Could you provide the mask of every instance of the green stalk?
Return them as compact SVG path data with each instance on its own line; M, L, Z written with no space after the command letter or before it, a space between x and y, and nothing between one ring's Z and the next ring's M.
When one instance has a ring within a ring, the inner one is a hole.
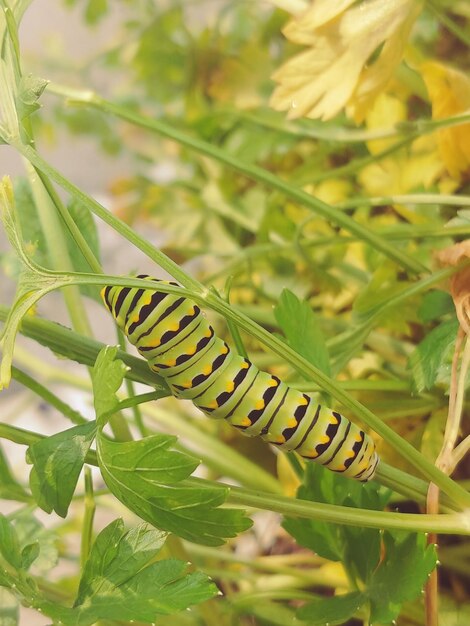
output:
M91 470L87 465L84 469L85 491L84 506L85 504L81 535L80 556L80 568L82 573L87 562L93 541L93 524L96 508L96 506L93 491L93 482Z
M63 89L61 93L69 98L69 103L89 106L123 119L133 124L169 138L180 144L212 158L240 172L254 180L280 192L303 205L313 212L343 228L378 250L412 273L429 272L428 268L364 226L358 223L334 207L330 206L301 189L293 186L267 170L253 164L248 164L216 146L187 134L162 121L144 117L130 110L103 99L91 92L78 92L74 90ZM61 186L62 182L55 178ZM43 169L39 163L38 168ZM48 172L48 176L54 177Z
M282 496L269 496L245 489L230 486L230 491L227 501L228 503L257 509L274 511L284 515L359 527L398 530L406 530L418 532L434 532L438 534L455 534L470 535L470 517L468 512L436 515L429 515L398 513L377 511L325 504L293 499Z
M384 206L394 204L413 204L417 205L426 204L435 204L453 206L470 206L470 196L466 195L438 194L429 193L427 194L408 194L372 197L357 197L335 204L335 208L346 209L362 206ZM452 229L443 228L442 235ZM422 225L413 225L416 229L421 229ZM424 229L431 228L428 226L424 226Z

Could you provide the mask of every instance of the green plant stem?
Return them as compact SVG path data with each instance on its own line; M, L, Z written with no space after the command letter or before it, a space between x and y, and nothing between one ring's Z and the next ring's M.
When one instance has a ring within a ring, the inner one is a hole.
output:
M411 205L433 204L453 206L470 206L470 196L465 195L439 194L427 193L429 194L410 194L383 196L367 197L362 198L360 197L351 198L345 201L335 204L335 207L343 210L361 206L384 206L396 204L413 204ZM419 231L422 225L413 225ZM443 228L443 233L447 233L447 228ZM424 230L430 226L423 226Z
M448 117L440 120L420 119L414 121L397 123L393 127L369 130L346 127L325 126L324 122L307 120L287 121L284 115L280 115L273 119L273 113L271 110L269 115L261 115L256 113L242 112L237 112L237 118L274 131L297 137L318 139L331 142L348 143L362 142L393 137L400 135L414 133L421 135L433 132L436 128L449 127L464 124L470 121L470 113L465 113ZM50 83L47 88L52 92L63 97L70 97L71 89ZM233 116L233 112L229 110L229 115Z
M90 468L86 466L84 468L85 491L84 506L84 515L81 534L80 559L81 572L83 573L84 568L90 552L93 541L93 522L95 514L96 506L93 491L93 483L92 474Z
M412 273L429 272L428 268L364 226L358 223L334 207L330 206L299 188L293 186L267 170L253 164L245 162L233 156L228 152L200 139L191 136L177 129L162 121L144 117L130 110L105 100L90 92L78 92L62 88L62 93L69 98L69 103L89 106L118 117L138 126L169 138L178 143L227 165L254 180L280 192L303 205L325 219L343 228L381 252ZM62 186L62 183L49 172L46 173ZM37 166L44 171L40 163L36 162Z
M245 489L231 487L227 502L233 504L277 512L284 515L319 520L331 523L339 523L358 527L395 529L422 532L435 532L439 534L459 534L470 535L470 517L468 512L438 515L429 515L383 512L316 503L279 496L274 497ZM341 509L342 519L339 514Z

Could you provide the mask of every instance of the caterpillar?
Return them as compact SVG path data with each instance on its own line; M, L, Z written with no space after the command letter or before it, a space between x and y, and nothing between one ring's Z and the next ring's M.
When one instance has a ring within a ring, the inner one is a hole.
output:
M265 441L283 450L293 450L303 457L320 463L332 470L362 481L371 480L379 461L373 441L366 433L339 413L318 403L309 395L292 388L275 376L260 370L247 359L235 353L224 340L217 337L198 305L189 299L157 290L111 286L107 285L101 292L105 305L129 340L148 361L150 369L164 378L174 396L183 399L189 399L206 415L212 418L223 418L247 436L259 436ZM145 275L139 277L178 287L177 283L164 281Z

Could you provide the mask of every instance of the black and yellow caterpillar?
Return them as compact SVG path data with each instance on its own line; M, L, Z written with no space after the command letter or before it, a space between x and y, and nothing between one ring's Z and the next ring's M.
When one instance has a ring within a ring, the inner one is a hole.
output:
M199 307L187 298L155 290L106 286L101 292L105 304L129 340L148 361L150 369L164 377L176 398L190 399L206 415L213 418L223 418L248 436L260 436L264 440L285 450L294 450L304 458L315 460L332 470L362 481L367 481L372 477L379 461L374 444L369 436L339 413L319 404L310 396L290 387L275 376L260 370L247 359L237 354L221 339L217 337ZM141 274L138 278L166 282Z

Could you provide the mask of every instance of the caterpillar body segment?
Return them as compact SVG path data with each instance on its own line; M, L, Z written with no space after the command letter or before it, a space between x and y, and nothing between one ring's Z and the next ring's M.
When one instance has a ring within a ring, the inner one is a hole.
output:
M178 398L190 400L210 418L225 419L247 436L259 436L265 441L285 450L294 450L303 457L320 463L332 470L362 481L371 480L379 461L373 441L366 433L339 413L319 404L310 396L290 387L275 376L260 370L247 359L235 353L222 339L218 338L199 307L187 298L152 290L106 286L101 293L106 306L130 341L148 362L151 369L165 379L174 395ZM141 275L137 277L165 283L158 279Z

